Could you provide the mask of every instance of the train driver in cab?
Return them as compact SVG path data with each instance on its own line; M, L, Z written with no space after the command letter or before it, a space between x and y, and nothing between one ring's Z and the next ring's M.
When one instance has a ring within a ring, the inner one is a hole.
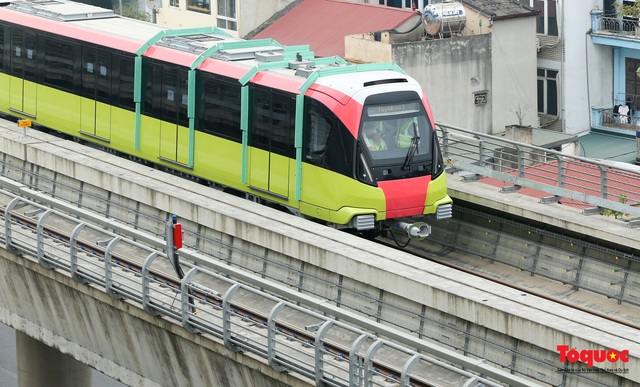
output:
M365 133L364 140L367 146L370 151L378 151L387 149L387 146L383 138L383 134L382 129L378 127L373 123L370 122L365 125Z
M416 134L415 131L417 131L417 124L415 118L406 118L398 121L397 133L396 138L396 143L399 148L408 148L411 144L413 138Z

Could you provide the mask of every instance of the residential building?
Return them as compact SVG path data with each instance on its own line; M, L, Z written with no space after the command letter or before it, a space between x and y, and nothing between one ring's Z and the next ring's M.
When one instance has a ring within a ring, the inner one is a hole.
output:
M588 34L588 43L591 48L587 53L586 60L589 70L586 87L587 93L590 97L594 131L601 132L614 133L636 139L635 150L635 162L640 165L640 28L638 28L638 14L628 17L619 14L613 0L601 0L581 10L583 14L589 13L591 22ZM628 162L633 158L628 149L620 149L618 160ZM624 1L624 5L634 5L635 1Z
M242 37L257 28L269 18L279 12L285 13L292 3L297 3L302 0L190 0L155 0L157 6L153 5L153 0L147 0L147 4L151 4L155 9L155 23L174 29L214 26L225 30L232 35Z

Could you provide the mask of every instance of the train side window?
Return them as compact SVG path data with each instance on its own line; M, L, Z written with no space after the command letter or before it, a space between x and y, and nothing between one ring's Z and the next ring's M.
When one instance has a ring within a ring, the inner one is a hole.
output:
M305 96L305 107L303 159L307 162L318 166L350 177L354 175L354 156L356 141L353 136L332 110L317 100Z
M5 45L4 41L5 37L5 31L6 27L4 25L0 25L0 72L4 72L4 51Z
M11 45L11 74L27 80L35 80L36 62L36 36L34 33L18 28L12 28Z
M252 109L251 116L251 126L249 130L249 145L274 152L289 157L295 157L294 138L295 128L294 123L295 116L294 112L295 106L293 95L289 95L277 92L273 90L254 85L251 90Z
M95 91L95 99L101 102L110 103L112 74L112 59L110 53L102 50L97 50L96 54L95 73L96 78Z
M81 55L82 59L81 80L81 91L83 96L91 98L95 98L96 78L96 53L94 48L83 46Z
M187 109L188 99L187 93L188 89L187 78L187 70L176 66L163 65L162 82L162 118L171 122L186 126L188 125Z
M271 150L279 154L293 158L295 157L294 139L295 133L295 100L293 96L274 92L272 95L272 116L271 123L273 128Z
M145 89L145 93L143 98L144 102L144 106L143 110L145 114L156 118L160 118L161 96L161 80L162 66L150 59L143 57L143 85L146 85Z
M200 121L198 129L204 132L240 142L242 138L242 132L240 127L241 113L241 85L235 80L223 78L212 74L200 73L202 77L202 84L199 108L199 113Z
M37 41L36 34L30 31L26 31L24 36L25 38L24 42L25 46L25 57L24 78L30 80L35 81L36 75L37 52L36 47Z
M71 43L47 37L45 40L44 65L44 84L55 87L62 90L69 91L73 91L74 87L74 64L75 60L74 55L75 52Z
M313 160L321 158L325 154L331 130L331 119L322 111L316 108L311 107L308 112L307 119L307 125L305 131L306 135L305 159L309 160Z
M118 61L119 65L118 67L117 92L114 91L118 100L118 106L131 110L135 108L133 99L134 95L134 62L133 58L127 58L117 55L113 57Z

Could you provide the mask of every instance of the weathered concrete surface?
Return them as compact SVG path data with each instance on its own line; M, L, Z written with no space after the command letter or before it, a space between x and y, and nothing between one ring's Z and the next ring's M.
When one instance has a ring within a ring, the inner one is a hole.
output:
M75 282L67 274L45 269L30 259L14 255L0 248L0 272L3 276L0 286L0 321L41 342L128 385L146 387L167 386L250 386L261 387L284 386L309 386L315 384L298 376L276 372L262 360L250 355L231 352L219 341L208 336L189 333L174 322L164 318L151 316L132 303L112 299L100 289Z

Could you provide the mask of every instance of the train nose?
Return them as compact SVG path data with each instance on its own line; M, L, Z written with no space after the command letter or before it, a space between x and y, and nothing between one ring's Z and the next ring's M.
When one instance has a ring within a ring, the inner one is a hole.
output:
M410 223L404 222L398 222L393 226L396 228L407 233L408 238L421 240L427 238L431 233L431 226L423 222Z

